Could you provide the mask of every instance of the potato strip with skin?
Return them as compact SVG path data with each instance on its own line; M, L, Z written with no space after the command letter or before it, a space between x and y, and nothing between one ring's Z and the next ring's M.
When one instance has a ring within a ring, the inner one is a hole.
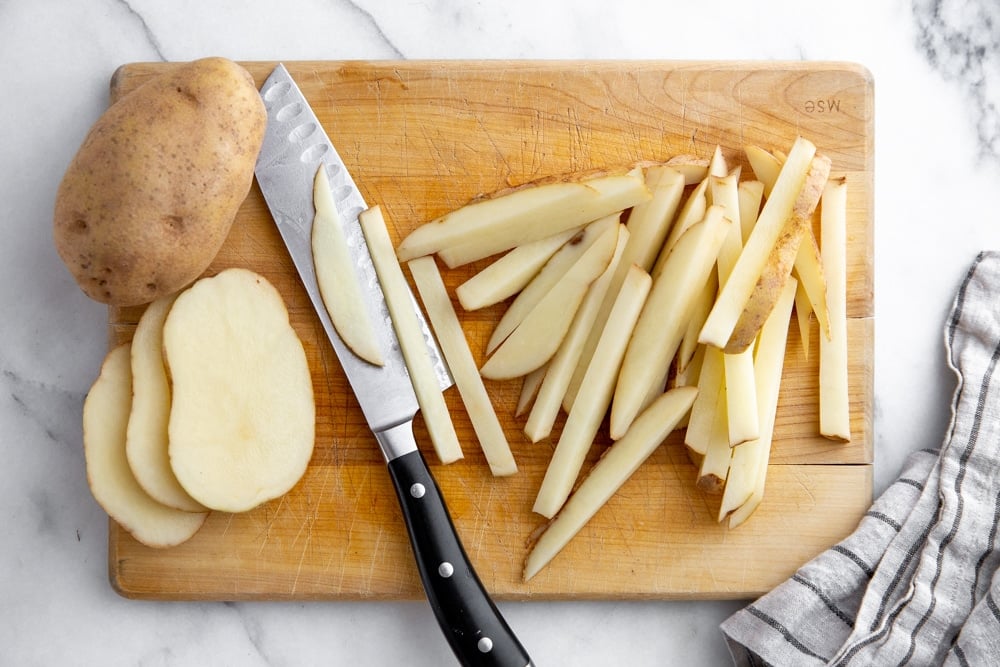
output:
M793 207L804 182L816 150L812 143L800 137L793 146L771 193L764 206L727 283L723 288L702 330L698 341L725 349L735 327L769 259L771 252L792 212Z
M384 362L365 301L343 229L343 222L337 209L325 167L321 164L315 176L313 193L315 213L311 235L312 253L317 282L324 305L340 338L353 353L371 364L382 366Z
M465 246L461 264L484 258L524 243L572 229L647 201L652 196L645 184L641 168L636 168L626 173L527 185L488 199L476 201L415 229L398 245L397 254L403 261L457 247Z

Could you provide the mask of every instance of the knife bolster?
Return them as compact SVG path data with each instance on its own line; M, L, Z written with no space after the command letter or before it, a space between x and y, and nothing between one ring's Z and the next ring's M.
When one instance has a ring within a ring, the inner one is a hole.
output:
M412 419L374 434L382 453L387 463L418 449L413 432Z

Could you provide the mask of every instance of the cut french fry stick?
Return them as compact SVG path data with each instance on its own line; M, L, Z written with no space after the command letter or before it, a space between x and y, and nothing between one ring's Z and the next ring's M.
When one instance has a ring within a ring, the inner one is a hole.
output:
M812 307L809 299L801 282L797 280L797 287L794 302L799 335L802 346L804 359L808 359L810 354L811 332L811 321Z
M713 204L723 207L724 215L734 222L730 229L719 252L718 263L719 284L720 288L724 285L737 261L743 246L738 189L738 171L722 177L711 177L709 190L712 194Z
M722 391L724 380L724 365L723 352L713 346L702 346L703 352L702 366L698 378L698 395L692 407L684 440L688 448L699 455L705 455L712 432L718 394Z
M416 305L394 251L380 207L376 206L360 213L359 220L385 300L429 435L438 458L444 465L464 458L461 446L429 355L425 338L415 311Z
M761 426L760 438L742 444L734 450L729 475L720 508L720 521L728 515L730 528L735 528L746 520L759 505L763 497L768 463L772 440L792 305L797 282L793 279L786 284L778 303L762 329L757 347L755 362L755 374L758 396L759 419Z
M569 414L535 500L533 511L551 519L565 502L579 474L586 456L609 405L622 359L634 326L651 287L651 277L640 268L633 266L628 273L607 321L573 407Z
M483 377L496 380L516 378L531 372L551 359L559 347L570 327L577 311L584 299L591 284L607 269L615 250L621 226L616 224L604 232L552 287L508 337L504 340L480 369L480 373Z
M663 244L651 274L655 278L660 273L669 253L681 236L685 232L693 225L703 219L707 209L707 191L709 182L707 177L695 187L688 196L672 224L669 234Z
M830 331L829 310L827 300L827 289L820 250L810 224L805 229L794 260L794 267L802 289L807 295L823 336L829 339Z
M606 231L617 228L619 217L617 213L588 225L553 254L538 273L518 295L506 310L494 329L486 347L487 354L491 354L520 324L524 319L575 264Z
M745 244L758 218L763 197L763 182L756 180L750 181L740 181L738 185L738 192L743 245Z
M496 476L512 475L517 472L517 467L505 434L477 369L476 364L433 257L425 256L413 260L407 263L456 384L492 473Z
M842 178L830 182L823 194L821 213L821 232L824 271L828 281L827 295L830 314L830 338L820 337L820 432L824 437L847 442L851 439L848 378L846 296L846 203L847 187L846 180Z
M720 178L726 176L728 169L726 161L721 149L721 146L717 145L710 160L709 164L708 175L711 177L715 177Z
M683 194L684 176L679 170L666 166L653 166L646 170L647 185L652 193L652 199L648 202L635 207L630 213L627 224L629 239L596 317L596 321L602 322L606 320L626 274L633 263L649 273L674 219ZM590 332L579 355L577 364L564 395L563 408L568 412L575 397L600 334L600 327L595 327ZM706 169L707 161L701 167Z
M355 355L379 367L384 363L369 313L362 295L360 282L353 268L355 264L351 257L343 227L325 168L322 164L315 175L313 193L315 212L311 235L312 253L317 282L322 299L336 331L345 344Z
M667 166L652 166L646 172L646 183L652 194L652 199L633 208L627 222L631 242L627 247L620 279L614 287L619 287L629 267L634 264L648 272L656 258L659 250L668 234L683 196L684 178L681 173Z
M522 385L515 411L515 417L519 417L531 406L537 395L548 367L548 364L546 364L529 373L522 378Z
M526 560L523 575L525 581L529 580L548 564L648 458L676 427L683 415L687 413L697 390L689 387L672 390L661 396L638 417L624 438L613 444L590 471L556 517L546 528L534 545Z
M727 352L739 352L751 345L780 295L783 285L789 278L803 239L811 236L812 217L829 176L830 159L817 154L813 159L804 184L797 198L791 215L773 247L765 267L760 275L725 347ZM806 285L807 294L810 288Z
M739 353L724 353L724 371L727 394L726 406L727 412L728 442L731 448L742 443L759 437L759 429L757 395L755 388L753 368L753 346Z
M724 404L727 411L728 445L733 446L758 437L759 433L758 414L754 382L752 348L739 353L724 355L724 373L727 399ZM738 186L739 169L721 178L712 177L710 190L714 204L723 207L734 222L730 229L720 251L718 261L718 284L723 287L738 259L743 247L743 233ZM707 311L701 318L702 326L707 316Z
M605 299L630 236L628 229L621 225L614 253L608 266L598 279L591 284L566 336L548 365L548 370L539 390L538 395L524 428L525 433L533 443L548 436L557 417L562 401L586 339L597 323L598 310Z
M776 182L771 195L766 201L752 232L730 276L722 290L702 330L699 341L722 348L726 347L738 320L770 258L771 252L792 212L815 154L815 146L807 140L800 137L795 142Z
M679 239L656 279L627 349L615 391L611 415L611 438L621 438L643 406L655 384L665 378L671 362L675 356L697 299L715 266L719 251L732 222L724 216L722 207L709 207L703 220L693 226Z
M685 179L685 185L694 185L704 180L708 174L709 168L709 160L704 158L688 155L679 155L671 158L664 164L677 171L683 175Z
M555 252L577 234L579 230L572 229L516 247L457 287L456 296L464 309L471 311L498 303L519 292L530 282ZM447 265L447 260L442 252L442 258Z
M486 199L475 201L413 230L398 246L397 253L402 261L437 252L449 247L466 246L463 263L482 259L522 244L562 232L640 204L651 197L641 167L625 173L562 181L546 181L517 188Z
M718 277L716 273L711 273L709 278L697 300L685 330L684 336L679 347L676 359L677 373L683 374L694 356L698 348L703 346L698 343L698 336L717 295L718 291Z
M763 184L763 193L765 197L770 197L772 191L782 167L783 161L778 159L775 155L758 146L750 145L745 148L745 153L756 178Z
M679 371L673 375L671 387L692 386L698 387L704 362L706 351L709 346L702 345L698 345L690 361L682 371ZM685 421L685 426L687 426L687 421Z
M727 417L727 389L724 383L717 395L708 443L702 458L696 483L697 488L706 493L714 495L722 493L727 479L733 450L729 444Z

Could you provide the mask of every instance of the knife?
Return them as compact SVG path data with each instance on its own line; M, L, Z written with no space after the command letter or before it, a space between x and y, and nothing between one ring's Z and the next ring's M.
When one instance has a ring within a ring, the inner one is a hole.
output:
M439 489L415 441L411 425L419 406L357 216L369 207L301 91L284 66L279 64L259 90L268 114L266 134L254 171L269 209L384 458L396 492L426 595L443 633L460 664L472 666L531 667L532 661L484 588L464 550ZM316 280L311 247L311 230L314 211L312 195L313 179L321 165L327 172L369 312L386 361L380 368L356 356L339 338L323 303ZM451 386L451 377L414 299L442 387Z

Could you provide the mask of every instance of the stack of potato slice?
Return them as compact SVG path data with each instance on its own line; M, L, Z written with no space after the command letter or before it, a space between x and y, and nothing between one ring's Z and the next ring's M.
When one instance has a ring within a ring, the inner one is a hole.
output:
M567 416L534 504L534 511L551 520L526 560L525 580L547 564L672 431L686 426L685 443L698 472L698 488L721 495L719 518L735 528L748 518L762 499L789 323L794 306L805 338L812 315L820 325L820 433L835 440L850 440L846 344L846 182L831 176L831 161L800 136L786 153L744 147L754 178L744 178L741 167L730 168L720 148L708 160L683 155L662 163L644 163L627 170L546 179L475 201L416 229L397 246L398 260L408 263L433 325L455 318L448 299L440 296L443 286L433 254L450 268L504 253L456 289L457 300L468 311L511 300L488 342L481 377L522 382L517 416L526 414L525 433L533 443L549 437L561 408ZM613 444L581 480L584 461L607 415ZM813 230L820 216L822 249Z
M126 531L148 547L170 547L188 540L199 530L211 510L241 513L288 492L303 475L314 450L315 406L309 369L302 345L289 323L287 310L277 290L264 277L244 269L229 269L195 283L177 295L163 297L149 305L139 320L132 342L118 346L108 354L83 406L83 437L88 480L95 499Z

